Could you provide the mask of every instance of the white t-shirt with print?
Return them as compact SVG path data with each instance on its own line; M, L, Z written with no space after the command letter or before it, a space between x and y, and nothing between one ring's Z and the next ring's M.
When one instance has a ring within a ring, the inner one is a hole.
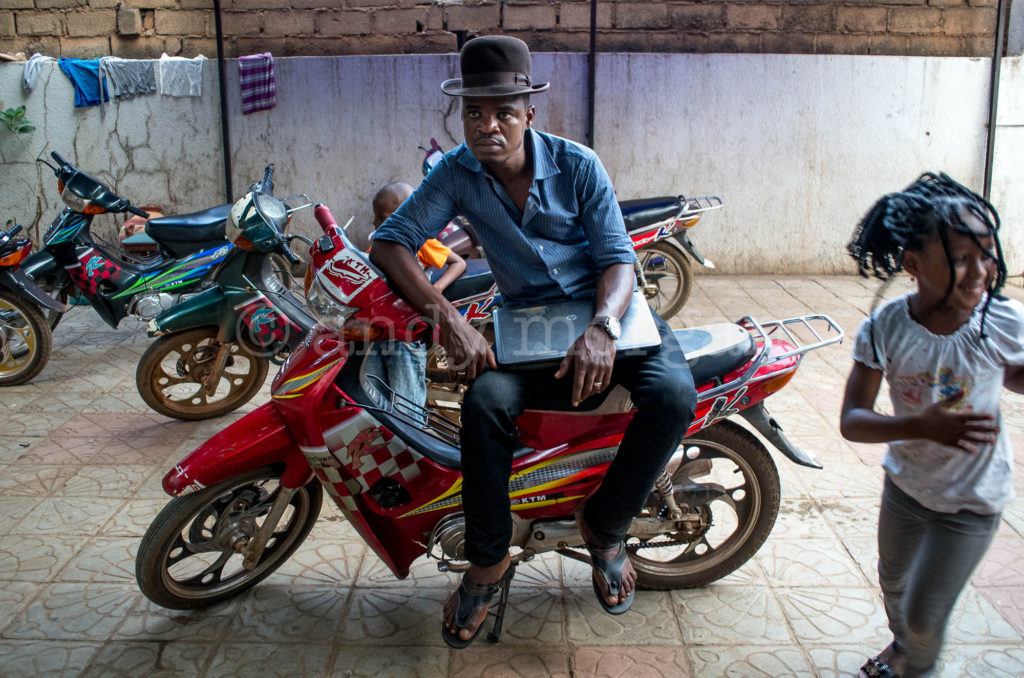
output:
M894 415L911 415L962 390L966 393L956 409L995 414L1001 428L999 405L1006 367L1024 365L1024 307L1018 301L993 299L985 318L985 339L980 338L982 303L967 322L950 335L934 335L909 315L909 294L884 303L871 317L863 322L856 337L853 354L854 360L874 369L882 370L889 388ZM994 443L980 446L975 455L925 439L892 441L882 464L894 484L927 508L950 514L964 509L980 514L999 513L1013 497L1012 451L1008 435L1002 430Z

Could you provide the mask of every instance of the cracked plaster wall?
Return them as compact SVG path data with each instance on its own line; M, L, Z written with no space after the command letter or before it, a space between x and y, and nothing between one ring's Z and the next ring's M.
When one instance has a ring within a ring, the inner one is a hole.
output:
M707 217L690 234L696 246L725 272L770 273L853 272L844 247L857 221L879 196L908 184L924 169L943 169L978 190L982 184L989 66L986 59L791 55L705 55L599 54L596 123L597 148L622 199L671 194L720 195L726 208ZM227 82L235 195L260 176L267 161L276 163L275 194L305 193L330 206L340 223L355 215L351 233L363 245L372 219L369 200L379 186L396 179L418 183L423 153L416 148L433 136L448 150L462 139L457 103L440 92L438 84L458 70L455 55L277 58L277 108L242 117L235 62L228 61ZM43 229L60 209L52 175L40 171L31 160L41 151L55 148L138 204L160 204L170 213L209 207L223 202L219 111L215 64L207 62L202 99L177 99L154 95L112 104L102 117L98 109L73 110L70 82L54 68L42 76L38 90L23 100L20 88L21 65L0 63L0 99L7 106L28 102L28 115L40 128L20 141L0 129L0 214ZM1005 59L993 197L1005 224L1002 237L1012 274L1024 268L1024 198L1019 197L1024 149L1024 70L1019 59ZM544 53L535 55L534 77L554 83L550 92L535 96L537 128L580 140L586 131L586 55ZM294 218L290 228L314 236L318 231L309 210Z

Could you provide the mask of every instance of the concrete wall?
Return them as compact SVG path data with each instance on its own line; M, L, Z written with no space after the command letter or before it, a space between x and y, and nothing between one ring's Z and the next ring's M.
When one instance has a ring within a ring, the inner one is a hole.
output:
M843 248L859 218L881 194L904 187L924 170L944 170L980 191L983 173L989 62L983 59L845 56L606 54L599 57L595 145L623 199L664 194L717 194L727 206L704 219L692 233L693 242L725 272L803 273L852 271ZM397 179L418 183L422 154L416 147L434 136L447 149L462 139L456 102L441 94L437 85L456 71L456 56L408 56L277 59L278 104L275 110L240 116L236 67L229 63L227 83L235 193L260 176L264 163L275 162L277 194L305 192L330 206L340 221L355 214L354 235L364 237L371 223L370 197L381 184ZM215 63L208 63L202 99L182 100L157 95L111 104L102 117L98 109L72 110L70 85L56 69L27 100L29 118L40 124L24 145L0 128L0 213L45 227L57 210L52 175L42 175L30 161L43 147L59 149L139 204L154 203L180 212L220 204L223 195ZM1003 240L1013 272L1024 267L1023 201L1014 190L1023 180L1024 68L1019 59L1005 59L993 200L1004 218ZM580 140L586 133L586 59L584 54L537 54L534 68L537 79L553 81L552 91L535 97L539 128ZM0 100L8 106L21 104L20 65L0 64ZM313 218L307 213L294 219L293 228L314 234Z

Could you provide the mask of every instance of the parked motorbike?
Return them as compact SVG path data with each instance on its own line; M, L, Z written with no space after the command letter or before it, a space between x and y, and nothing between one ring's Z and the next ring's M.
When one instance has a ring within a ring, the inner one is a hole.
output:
M284 233L291 214L313 203L303 195L283 199L305 198L305 204L291 208L269 194L272 186L272 165L262 181L250 187L249 193L234 204L229 214L227 232L233 243L217 272L214 286L181 302L151 320L146 330L150 336L158 337L144 353L137 368L136 383L142 399L157 412L176 419L195 420L223 415L246 403L263 387L271 361L279 364L316 323L288 285L282 284L277 257L289 262L289 274L305 264L289 249L289 242L299 238L309 245L313 242L301 235Z
M211 286L219 266L233 246L225 240L223 225L232 205L224 205L193 213L149 219L145 232L156 241L159 249L155 254L139 257L94 238L90 231L93 218L103 213L121 214L126 212L144 217L148 214L112 191L100 181L80 170L55 151L50 154L56 165L38 159L54 171L64 207L45 232L43 247L23 262L22 268L43 289L64 304L72 293L81 297L113 328L127 315L148 321L189 295ZM59 322L63 312L50 309L47 322L54 329Z
M325 488L353 528L397 577L406 577L414 560L423 555L437 559L440 571L466 571L458 426L403 399L363 369L368 342L387 339L428 340L435 331L388 287L380 272L354 247L323 205L314 212L324 231L311 252L316 272L307 298L319 323L291 355L274 380L271 400L198 447L164 476L163 487L172 498L149 527L137 551L136 576L140 589L151 601L174 610L205 607L249 589L281 566L304 540L317 520ZM779 473L764 443L734 420L742 416L782 454L800 465L822 468L814 458L788 442L763 402L792 379L805 353L839 341L843 333L828 316L815 315L763 323L747 317L739 321L677 331L698 388L698 407L690 432L664 470L630 528L627 547L643 588L699 587L735 571L756 552L773 528L780 502ZM550 550L589 563L572 513L601 482L631 417L628 394L620 387L608 392L597 407L585 412L525 411L518 422L522 447L515 453L509 490L514 528L512 567ZM498 640L508 595L507 584L495 606L491 638Z
M65 306L48 295L21 270L20 266L30 255L32 244L31 240L14 238L22 231L22 226L16 224L8 232L0 231L0 386L10 386L25 383L38 375L48 361L52 346L52 334L42 309L49 309L62 312Z
M668 320L683 307L691 294L693 274L691 260L709 269L715 268L713 262L699 254L687 234L706 212L721 208L724 202L717 196L689 198L679 195L619 201L626 228L641 265L638 275L638 280L650 306L661 317ZM479 257L483 251L478 236L469 221L462 217L457 217L442 231L440 238L444 244L465 258ZM435 139L431 137L430 148L418 147L426 153L422 165L423 175L427 174L443 158L443 151Z

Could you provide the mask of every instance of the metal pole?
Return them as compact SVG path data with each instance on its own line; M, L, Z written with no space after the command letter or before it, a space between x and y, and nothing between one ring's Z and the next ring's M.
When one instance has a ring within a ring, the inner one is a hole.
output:
M999 0L996 33L991 67L990 82L990 94L988 124L985 158L983 196L986 200L990 200L993 171L995 143L1001 63L1007 23L1006 19L1010 4L1010 0Z
M221 121L223 160L225 195L225 203L233 203L233 190L230 148L229 121L227 107L226 82L226 69L224 57L221 8L220 0L213 0L215 15L215 27L217 51L217 58L219 77L219 86Z
M595 145L595 103L596 81L596 34L597 12L597 0L591 0L590 33L588 60L588 96L587 143L592 149Z

